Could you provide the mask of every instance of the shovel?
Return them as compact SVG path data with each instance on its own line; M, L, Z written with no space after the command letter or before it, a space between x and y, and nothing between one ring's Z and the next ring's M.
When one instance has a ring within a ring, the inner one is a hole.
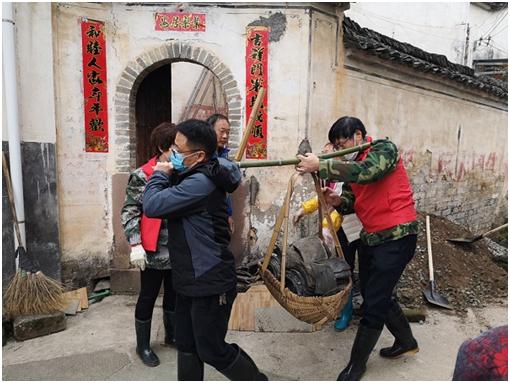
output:
M428 254L429 276L429 283L427 287L423 290L424 295L427 301L431 304L439 306L448 309L454 309L449 303L447 299L435 291L435 287L433 266L432 251L431 241L430 226L430 218L427 214L426 219L426 224L427 246Z
M487 236L504 228L508 228L508 223L507 223L503 225L502 225L483 234L476 236L472 238L461 238L447 239L449 242L463 244L469 244L477 241Z

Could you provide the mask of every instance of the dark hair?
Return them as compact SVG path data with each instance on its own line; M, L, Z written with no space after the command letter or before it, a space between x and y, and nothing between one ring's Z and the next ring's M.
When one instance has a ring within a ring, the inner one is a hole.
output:
M160 148L164 151L168 151L174 142L176 133L177 132L175 124L168 122L163 122L153 129L150 136L150 141L153 155L160 156L162 151L161 152Z
M230 126L230 122L226 116L222 114L217 113L208 117L206 121L207 122L213 127L218 120L225 120Z
M328 138L330 142L334 144L337 139L342 138L350 138L354 136L356 130L360 130L363 140L366 135L366 130L361 120L355 117L345 116L338 119L331 127L328 134Z
M216 134L212 126L208 122L196 119L190 119L180 123L176 126L177 132L181 133L187 138L190 148L197 150L202 150L206 153L206 158L210 158L213 155L217 148L217 139Z

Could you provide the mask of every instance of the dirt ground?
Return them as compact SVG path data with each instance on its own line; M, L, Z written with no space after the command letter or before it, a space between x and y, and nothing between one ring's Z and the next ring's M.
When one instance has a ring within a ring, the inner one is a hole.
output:
M497 303L508 294L508 272L494 262L485 242L481 240L469 245L456 245L447 241L446 238L456 238L460 237L469 238L475 236L463 227L453 223L442 217L430 216L433 259L436 287L437 291L448 299L453 307L460 313L465 313L468 307L483 307L490 303ZM425 305L425 300L421 291L428 285L428 258L424 214L419 214L420 229L416 252L413 259L408 265L397 287L397 296L404 307L417 308Z

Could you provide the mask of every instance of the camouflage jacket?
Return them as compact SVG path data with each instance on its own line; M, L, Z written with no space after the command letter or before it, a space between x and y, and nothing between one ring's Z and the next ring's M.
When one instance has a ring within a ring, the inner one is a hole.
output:
M148 181L146 175L141 168L137 168L130 176L126 190L126 195L123 207L121 211L121 223L124 229L124 232L131 246L141 243L140 225L142 214L142 210L143 192ZM168 241L168 233L166 220L163 219L158 239L157 252L146 251L146 257L147 267L157 269L170 269L171 267L167 245Z
M365 159L361 161L351 161L321 160L319 167L319 175L321 178L345 182L343 186L341 197L341 203L337 210L342 214L346 215L354 212L354 205L355 197L349 183L365 184L378 181L386 175L395 169L399 158L398 150L394 143L386 139L382 139L373 141L371 149ZM407 222L375 233L367 233L364 229L359 236L363 242L370 246L378 245L388 241L400 239L408 235L418 233L418 221Z

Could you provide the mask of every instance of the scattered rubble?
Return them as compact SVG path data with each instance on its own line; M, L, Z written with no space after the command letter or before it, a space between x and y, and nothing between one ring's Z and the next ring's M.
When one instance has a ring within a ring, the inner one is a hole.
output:
M493 259L494 257L489 249L503 253L501 246L494 244L489 244L483 240L467 245L459 245L448 242L447 238L468 237L473 237L472 233L460 226L449 221L445 218L431 215L431 234L436 290L447 298L456 311L463 313L469 307L485 307L488 302L496 302L502 298L507 297L508 287L507 270L497 265ZM425 305L425 301L422 291L428 284L428 262L425 223L425 215L419 213L420 229L415 257L408 265L396 289L397 296L402 305L409 308L418 308Z

